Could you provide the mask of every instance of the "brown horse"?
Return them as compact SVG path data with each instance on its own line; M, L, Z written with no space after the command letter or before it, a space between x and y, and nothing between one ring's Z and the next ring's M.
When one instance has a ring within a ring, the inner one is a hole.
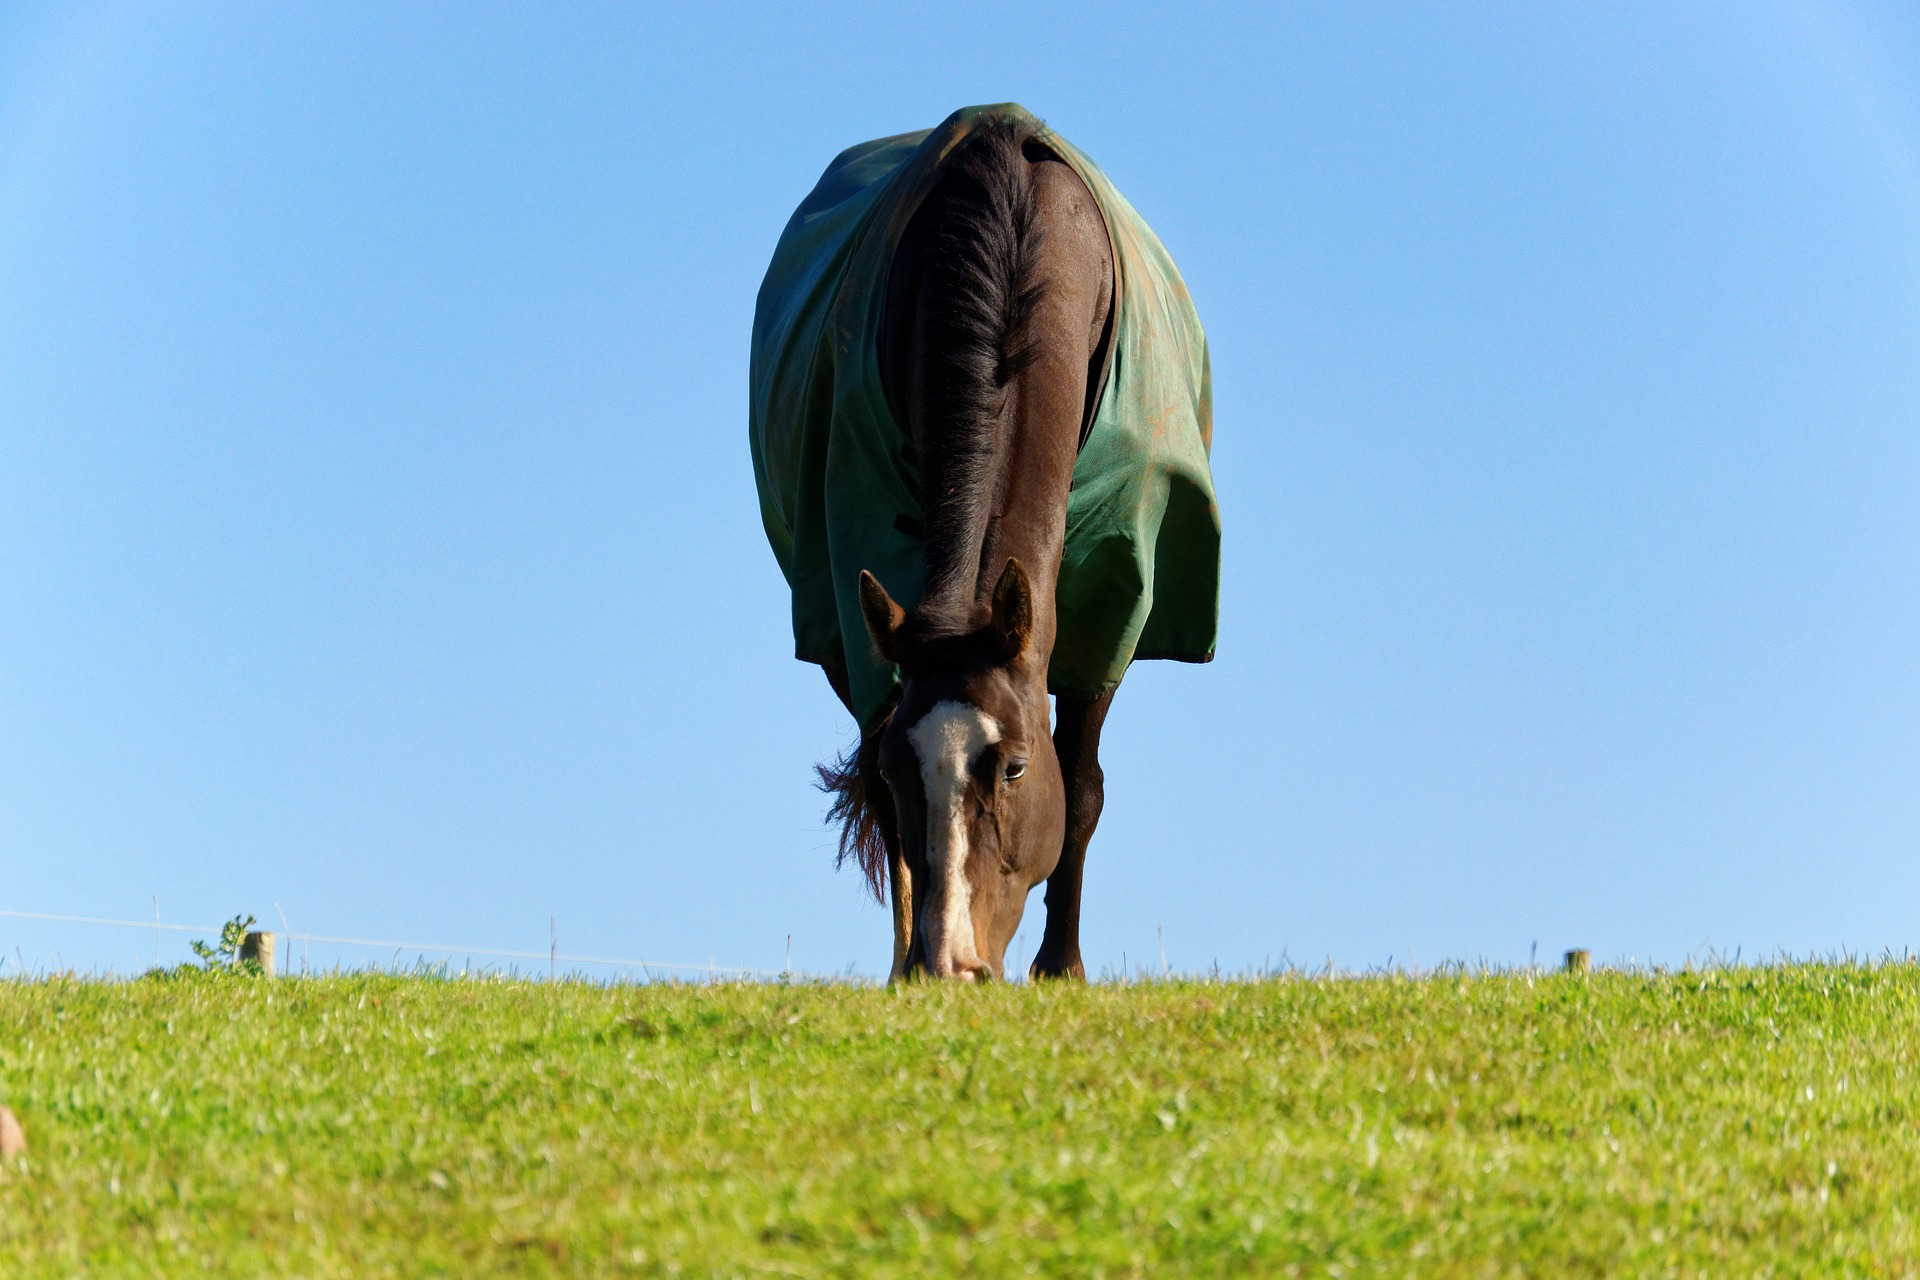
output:
M840 332L870 333L889 422L874 431L909 482L917 514L892 521L918 541L919 570L917 602L903 609L873 572L858 572L858 612L878 659L898 671L898 688L866 714L848 665L866 658L847 643L813 646L797 621L801 656L820 663L844 703L864 720L860 743L838 767L819 770L842 828L842 855L855 857L875 889L890 881L894 911L893 977L999 978L1030 889L1045 881L1047 917L1032 976L1085 978L1079 943L1082 869L1105 796L1097 749L1118 672L1084 695L1061 688L1056 650L1070 490L1115 357L1117 236L1097 197L1040 124L1015 107L960 112L916 154L928 155L891 253L865 273L885 285L877 321L843 325ZM1217 522L1208 479L1199 504L1126 495L1121 508L1200 512L1192 526L1213 536L1201 573L1169 572L1151 555L1119 572L1145 599L1117 667L1123 671L1154 593L1155 563L1166 581L1195 579L1193 598L1209 609L1217 598ZM1202 339L1178 395L1203 476L1209 404ZM799 599L805 576L794 548L806 531L807 505L798 501L768 517L769 532ZM772 270L756 318L756 387L783 367L757 346L799 307L774 290ZM836 171L860 172L861 148L845 153L789 226L788 237L803 243L837 194ZM764 511L770 508L768 472L801 453L755 432ZM1212 613L1206 613L1203 643L1136 656L1210 657ZM857 446L836 441L822 468L830 474ZM820 403L820 377L800 384L808 404ZM876 524L840 525L841 545ZM1150 414L1156 439L1176 414ZM1096 608L1108 608L1105 583L1091 588ZM1049 732L1049 666L1058 696ZM1168 260L1176 302L1191 308Z
M879 358L887 400L920 457L927 574L921 601L906 614L870 573L860 577L862 607L874 645L902 673L899 703L858 755L859 782L890 869L896 916L895 971L968 979L999 976L1031 888L1046 880L1047 923L1033 975L1085 977L1078 936L1082 867L1105 795L1096 750L1112 692L1091 701L1060 700L1057 729L1049 736L1048 667L1056 636L1054 597L1062 562L1067 494L1113 302L1113 271L1105 225L1090 192L1068 165L997 122L973 134L911 220L893 261Z

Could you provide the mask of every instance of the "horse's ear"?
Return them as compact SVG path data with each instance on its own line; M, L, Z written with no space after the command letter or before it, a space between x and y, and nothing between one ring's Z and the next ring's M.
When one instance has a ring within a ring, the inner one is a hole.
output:
M1009 661L1019 657L1026 649L1032 632L1034 616L1031 584L1026 572L1017 559L1009 558L992 594L992 626L1002 643Z
M905 611L891 598L874 574L863 570L859 578L859 589L862 612L872 640L881 657L887 661L898 664L899 659L898 635L905 619Z

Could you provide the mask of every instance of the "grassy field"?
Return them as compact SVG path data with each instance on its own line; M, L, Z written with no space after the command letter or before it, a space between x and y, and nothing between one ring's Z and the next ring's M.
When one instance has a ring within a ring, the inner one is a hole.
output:
M31 1151L0 1173L0 1276L949 1275L1913 1275L1920 1270L1920 966L1750 967L1665 975L1383 977L897 991L837 986L618 987L389 977L0 982L0 1095L24 1120Z

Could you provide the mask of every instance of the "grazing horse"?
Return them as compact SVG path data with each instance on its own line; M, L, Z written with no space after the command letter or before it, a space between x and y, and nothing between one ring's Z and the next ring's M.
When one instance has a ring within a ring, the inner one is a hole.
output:
M878 897L890 885L894 920L893 977L999 978L1030 889L1044 882L1047 917L1032 976L1084 978L1078 925L1084 857L1104 802L1098 746L1115 688L1133 658L1210 659L1217 619L1219 522L1208 465L1212 403L1204 337L1180 277L1152 232L1091 162L1019 106L964 108L935 130L862 144L837 158L784 232L756 306L751 386L753 455L767 533L793 592L797 657L818 663L861 728L856 746L820 776L841 827L841 859L854 858Z

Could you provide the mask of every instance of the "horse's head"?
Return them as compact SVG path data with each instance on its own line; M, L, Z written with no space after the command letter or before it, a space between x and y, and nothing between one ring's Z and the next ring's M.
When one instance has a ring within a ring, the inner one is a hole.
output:
M901 697L878 743L878 761L894 802L903 853L911 874L916 945L910 961L936 976L974 980L1003 976L1004 957L1032 888L1051 874L1061 853L1066 797L1049 727L1044 646L1035 646L1034 592L1019 562L1009 560L982 615L970 630L936 629L900 609L873 575L862 573L859 592L867 625L880 654L900 668Z

